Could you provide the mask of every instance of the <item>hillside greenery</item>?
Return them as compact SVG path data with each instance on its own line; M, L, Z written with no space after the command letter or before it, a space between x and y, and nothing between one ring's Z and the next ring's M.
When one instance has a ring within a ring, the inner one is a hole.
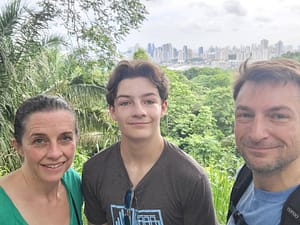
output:
M105 88L111 67L119 56L116 50L116 44L125 37L131 29L137 29L146 16L147 12L142 3L138 0L121 1L100 1L102 5L88 5L89 0L80 0L84 12L93 11L96 17L94 22L84 23L83 17L74 6L74 1L68 0L49 0L37 1L41 4L34 10L22 5L20 0L12 0L0 11L0 177L20 167L22 161L10 145L13 134L13 120L17 108L23 100L31 96L42 93L62 96L72 104L77 114L80 130L80 140L78 144L74 164L77 171L81 173L83 163L90 157L120 139L117 124L110 118L105 99ZM175 71L167 68L163 68L171 83L167 115L161 120L161 129L164 137L177 145L197 160L205 169L211 181L217 215L220 223L225 224L229 194L235 173L242 161L235 148L233 132L233 104L231 88L234 71L217 68L194 68L184 71ZM70 37L76 40L78 45L72 49L62 37L49 34L49 29L54 18L60 18ZM140 49L134 54L135 58L149 59L147 54ZM299 55L288 53L286 57L299 59ZM70 6L69 12L65 7Z

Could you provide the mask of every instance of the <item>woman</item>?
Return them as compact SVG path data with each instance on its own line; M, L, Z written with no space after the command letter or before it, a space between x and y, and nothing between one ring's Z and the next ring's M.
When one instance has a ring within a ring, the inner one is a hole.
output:
M28 99L20 106L16 113L14 125L14 138L12 142L14 147L23 158L23 162L21 168L1 178L0 179L0 225L12 225L16 224L21 225L78 225L82 224L81 211L83 199L82 200L80 185L81 181L79 175L70 167L73 161L78 134L75 113L71 107L63 99L53 96L39 95Z

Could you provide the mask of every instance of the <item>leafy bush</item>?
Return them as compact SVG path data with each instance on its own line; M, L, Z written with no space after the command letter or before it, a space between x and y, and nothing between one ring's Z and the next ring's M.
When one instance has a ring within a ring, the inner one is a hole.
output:
M216 169L212 167L207 167L206 170L208 174L211 183L213 196L214 204L219 224L224 225L226 224L226 219L231 189L234 181L234 177L231 176L226 170L226 169L222 170Z

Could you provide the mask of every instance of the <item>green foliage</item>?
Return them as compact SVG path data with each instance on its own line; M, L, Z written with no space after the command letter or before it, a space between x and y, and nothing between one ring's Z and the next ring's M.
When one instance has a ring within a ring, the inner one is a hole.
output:
M234 177L231 176L226 170L222 170L216 169L212 166L213 167L207 167L206 170L208 174L211 183L213 196L214 204L219 224L225 225L226 223L227 212L229 203L229 199L232 186L234 181Z
M106 68L112 66L114 61L118 56L116 45L122 41L130 31L132 29L138 29L148 13L145 6L141 2L140 0L126 0L128 1L118 0L113 1L107 0L100 0L96 1L84 0L80 0L76 1L72 0L40 0L39 3L43 9L53 9L53 16L58 24L62 24L61 31L76 41L77 54L85 61L93 59L97 60L99 65Z
M5 169L5 171L17 168L20 164L20 160L17 154L12 148L10 144L10 141L12 137L12 125L16 109L23 99L32 94L32 92L36 86L31 81L30 74L24 73L25 68L30 64L31 59L38 55L45 43L43 33L47 27L47 22L51 20L49 16L50 11L44 10L33 10L22 6L20 0L11 1L2 8L0 15L0 149L0 167Z
M207 90L204 101L204 105L210 106L213 116L216 120L216 127L221 131L224 136L227 136L233 133L234 110L233 105L233 100L231 92L231 88L227 85L228 86L216 86L215 88Z
M207 67L201 68L193 67L189 69L184 71L183 74L190 80L200 75L204 75L208 76L217 74L221 73L225 73L219 68L211 68Z
M82 173L82 169L84 162L86 162L89 157L85 151L78 149L77 148L75 155L72 167L81 175Z
M284 54L280 57L285 58L287 58L295 60L299 62L300 62L300 52L288 52Z
M83 163L93 154L119 140L119 131L117 125L110 117L105 99L105 87L108 76L108 66L116 55L115 48L117 42L128 33L129 29L136 29L144 19L146 12L144 7L138 0L122 1L96 1L80 0L82 11L78 12L78 8L74 7L75 2L70 0L59 0L55 1L43 0L39 10L24 10L19 1L15 0L10 3L0 15L0 82L0 176L14 170L20 166L21 160L10 144L12 138L14 114L19 104L27 97L41 93L54 94L60 95L68 100L73 106L77 114L80 128L80 135L73 166L81 174ZM242 160L236 152L232 127L233 123L233 102L231 96L231 73L217 68L194 68L182 72L163 69L171 82L170 93L168 101L168 114L161 120L161 128L163 136L177 145L196 159L203 166L208 167L214 195L214 199L219 220L223 223L227 204L224 194L229 193L231 179ZM42 35L48 26L48 22L57 17L62 18L71 36L77 36L78 49L64 55L60 49L62 41L59 37L46 36ZM95 11L95 17L99 19L88 24L81 12ZM140 51L134 57L146 59L144 53ZM71 6L69 11L65 10L67 6Z
M187 143L186 147L182 148L186 151L203 166L209 166L211 159L218 156L220 149L220 144L213 136L209 135L205 135L205 136L197 134L192 134L187 138L185 140Z
M202 68L197 70L199 73L190 80L187 79L185 72L177 72L165 70L168 77L171 82L170 95L168 102L168 115L161 121L162 133L167 139L175 143L185 151L190 154L204 166L208 166L212 164L219 165L218 168L226 168L230 173L234 173L236 166L240 163L241 159L236 153L233 135L233 121L234 117L233 108L233 101L231 95L231 75L228 71L223 71L219 69Z
M133 59L148 60L149 60L149 56L145 50L141 48L139 48L134 52L133 57Z

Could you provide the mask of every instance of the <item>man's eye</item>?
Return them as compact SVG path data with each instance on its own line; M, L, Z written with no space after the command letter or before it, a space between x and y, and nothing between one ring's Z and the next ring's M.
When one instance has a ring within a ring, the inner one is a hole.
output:
M254 116L252 114L248 113L237 113L236 116L236 118L251 118Z
M271 117L272 119L279 120L287 119L290 117L284 114L272 114Z

